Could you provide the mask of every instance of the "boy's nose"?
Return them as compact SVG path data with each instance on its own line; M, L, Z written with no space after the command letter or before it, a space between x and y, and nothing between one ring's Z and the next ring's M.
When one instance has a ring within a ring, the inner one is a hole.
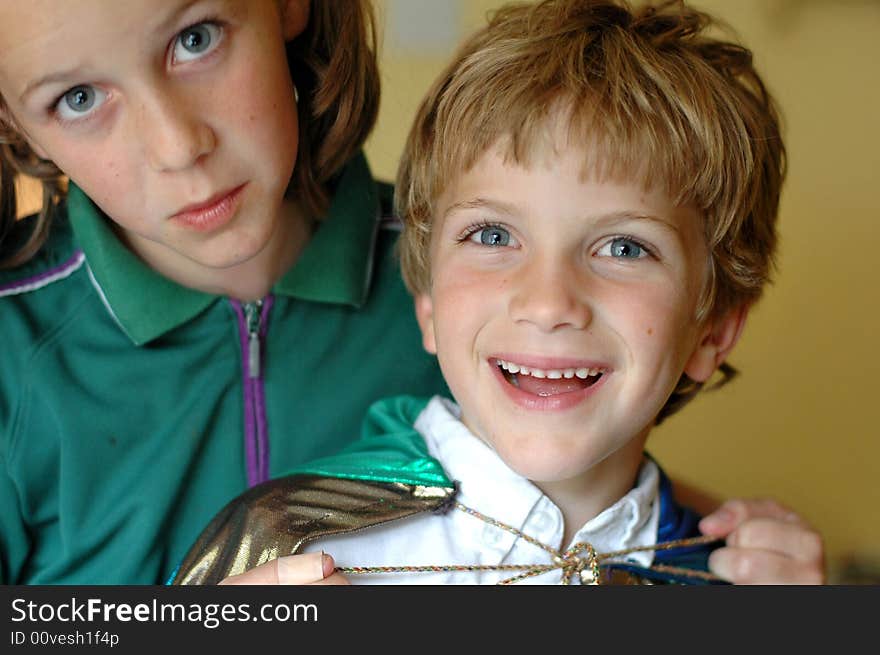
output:
M586 298L583 293L583 281L576 270L557 261L529 266L523 267L511 282L514 286L509 303L509 312L512 319L516 322L530 323L543 332L550 332L562 328L584 329L592 322L592 311Z
M216 139L213 129L183 104L175 101L174 96L164 95L154 95L150 101L139 106L135 125L144 148L148 165L154 170L160 172L171 172L184 170L194 165L199 159L214 150Z

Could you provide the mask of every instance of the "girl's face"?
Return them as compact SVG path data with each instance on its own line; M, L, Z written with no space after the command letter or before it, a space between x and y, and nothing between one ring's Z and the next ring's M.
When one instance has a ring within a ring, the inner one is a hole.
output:
M306 26L308 6L307 0L130 0L122 3L103 0L6 0L0 4L0 92L7 106L7 115L41 157L52 160L117 223L125 240L156 268L226 275L274 248L287 234L290 210L283 197L296 159L298 132L296 106L284 46Z

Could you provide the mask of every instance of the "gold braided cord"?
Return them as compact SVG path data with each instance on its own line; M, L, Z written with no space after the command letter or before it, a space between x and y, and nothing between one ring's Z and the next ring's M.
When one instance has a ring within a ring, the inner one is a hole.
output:
M431 572L480 572L485 571L518 572L517 575L498 581L498 585L509 585L559 568L563 574L562 584L568 585L576 575L586 584L600 584L600 568L601 562L637 552L669 550L682 547L707 544L720 541L719 537L703 536L680 539L647 546L641 546L605 553L598 553L591 544L582 541L561 552L513 527L485 515L456 501L453 507L484 522L506 531L548 552L552 558L552 564L441 565L348 567L336 567L337 571L348 574L426 573ZM649 567L653 571L702 579L708 581L720 581L719 577L707 572L660 564L655 564Z

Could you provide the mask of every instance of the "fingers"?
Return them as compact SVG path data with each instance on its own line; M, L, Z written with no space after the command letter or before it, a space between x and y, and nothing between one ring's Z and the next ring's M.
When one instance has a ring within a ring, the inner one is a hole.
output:
M807 562L789 557L776 551L731 547L724 547L713 551L709 558L709 569L715 574L734 584L743 585L769 585L790 584L819 585L825 582L824 566L816 562Z
M825 580L824 547L821 535L813 529L797 514L774 500L764 499L738 499L725 502L716 512L702 519L699 527L704 534L726 537L726 546L713 552L709 560L710 571L736 584L823 584Z
M335 575L343 577L339 574L334 574L335 564L332 557L321 552L315 552L281 557L263 564L241 574L228 577L218 584L243 585L300 585L323 582ZM332 582L328 584L338 584L338 582Z
M334 573L335 565L332 557L322 552L315 552L299 555L287 556L278 558L278 584L309 584L319 582L323 580Z
M758 518L774 519L781 522L806 526L806 522L797 514L783 505L772 499L733 499L725 502L717 510L703 518L698 526L704 534L721 537L726 536L747 520Z
M727 537L727 545L732 547L774 551L804 562L821 561L824 556L824 548L821 536L815 531L802 523L787 523L776 519L754 518L744 522Z
M334 585L351 585L350 581L342 574L338 572L334 572L334 573L320 581L312 583L312 584L317 586L322 585Z

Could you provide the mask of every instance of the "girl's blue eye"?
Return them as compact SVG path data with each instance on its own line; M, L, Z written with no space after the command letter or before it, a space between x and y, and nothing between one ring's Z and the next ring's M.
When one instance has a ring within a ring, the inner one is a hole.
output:
M107 97L107 93L89 85L79 85L64 93L55 105L55 111L62 120L72 120L81 119L88 115L103 104Z
M511 241L511 236L508 230L497 226L492 226L477 230L470 236L470 240L480 244L492 247L501 247L510 245Z
M220 26L211 22L203 22L187 28L179 33L175 41L172 57L173 62L178 63L195 60L214 50L219 43L222 32Z
M601 256L608 256L620 259L640 259L648 256L648 251L637 242L632 239L624 237L618 237L611 240L601 247L597 254Z
M88 111L94 106L96 97L95 91L91 87L81 86L74 89L68 92L64 95L64 101L70 110L79 113L83 113Z

